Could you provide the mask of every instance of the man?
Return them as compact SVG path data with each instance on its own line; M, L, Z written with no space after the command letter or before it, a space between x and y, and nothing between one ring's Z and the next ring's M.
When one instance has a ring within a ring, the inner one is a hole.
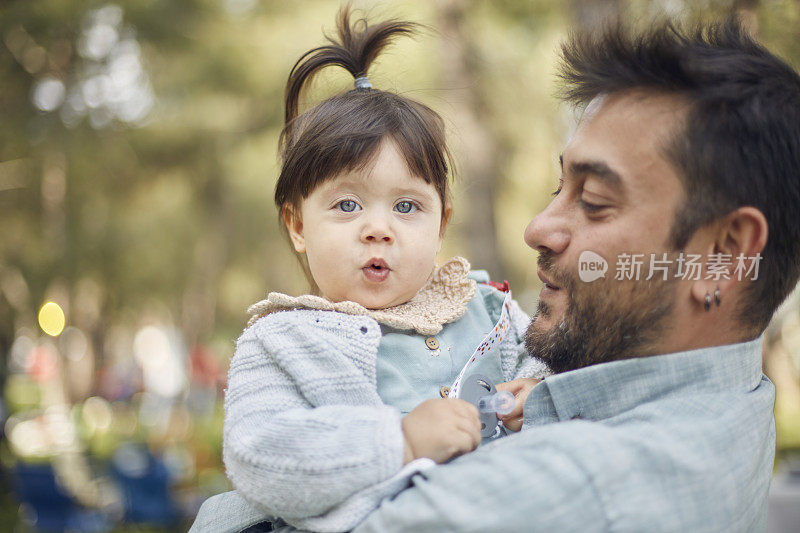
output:
M761 334L778 306L795 285L800 271L800 226L793 219L800 205L800 76L753 41L734 21L686 35L666 25L635 37L617 28L597 38L577 37L562 50L566 100L586 106L578 127L562 154L562 173L554 201L526 228L525 241L539 252L539 276L545 284L527 339L528 350L548 362L555 374L532 388L525 402L523 431L415 477L413 486L382 506L354 531L752 531L765 529L767 495L774 454L773 386L761 372ZM604 260L611 264L604 278L599 278Z
M734 21L685 35L668 24L635 36L618 27L596 37L577 36L562 50L566 100L585 107L577 130L561 154L562 174L552 203L526 228L525 241L540 253L538 273L544 283L538 309L527 335L527 349L547 362L555 373L540 383L512 383L505 386L525 398L521 431L414 477L412 486L384 504L356 528L355 532L434 531L749 531L765 529L767 495L774 454L774 388L761 371L761 333L800 275L800 227L791 219L800 206L800 76L753 41Z

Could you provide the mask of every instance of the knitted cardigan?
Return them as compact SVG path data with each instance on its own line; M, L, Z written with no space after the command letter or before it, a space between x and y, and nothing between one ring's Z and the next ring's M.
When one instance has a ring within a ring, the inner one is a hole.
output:
M379 323L369 316L317 309L300 309L270 313L256 320L240 335L230 367L223 438L223 457L227 474L238 491L255 507L298 528L322 532L346 531L352 529L384 499L403 490L414 473L434 465L430 459L419 459L404 466L401 414L396 408L383 404L376 389L376 361L381 335ZM506 336L500 345L504 379L545 376L547 370L541 361L530 358L519 365L520 343L530 319L512 302L511 321L513 333Z

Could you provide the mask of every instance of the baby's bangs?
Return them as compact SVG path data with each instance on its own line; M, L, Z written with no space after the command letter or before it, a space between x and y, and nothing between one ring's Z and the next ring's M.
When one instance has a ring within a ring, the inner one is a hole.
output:
M435 112L423 105L393 93L372 90L368 91L351 91L326 100L296 119L285 131L282 170L276 187L275 202L281 209L286 203L295 204L305 198L322 183L341 174L364 169L374 160L383 141L388 137L395 142L411 173L434 185L444 206L447 199L448 164L450 159L445 142L443 122Z
M379 149L386 135L373 134L355 134L341 137L333 142L317 146L316 157L309 157L310 168L308 173L303 176L300 194L304 199L320 185L340 175L353 172L358 172L368 168L378 155Z
M448 191L449 155L445 140L443 123L437 114L428 108L410 101L411 105L397 109L397 122L394 129L390 134L405 160L411 174L417 176L434 185L438 192L444 208Z

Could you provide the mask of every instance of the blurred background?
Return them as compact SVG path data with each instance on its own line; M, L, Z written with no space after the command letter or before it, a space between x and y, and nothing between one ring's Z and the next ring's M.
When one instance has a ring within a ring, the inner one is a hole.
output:
M223 390L235 340L247 321L246 308L272 290L298 294L306 289L302 274L279 229L273 199L284 82L298 56L323 42L322 29L332 32L339 1L217 0L138 0L134 1L18 0L0 4L0 418L0 531L170 531L187 528L204 497L229 489L220 461ZM454 222L449 228L442 257L460 253L498 280L507 279L524 308L533 311L540 284L534 272L535 254L522 243L526 223L547 204L557 183L557 157L575 121L575 113L555 101L555 60L559 42L569 30L591 27L614 15L644 21L661 13L688 21L739 12L753 33L797 68L800 64L800 0L494 0L410 0L399 2L353 1L373 18L400 17L428 24L431 29L415 39L401 40L380 58L370 76L376 88L398 91L427 103L445 117L458 164ZM794 295L775 317L765 344L765 371L777 386L778 456L774 489L792 477L793 453L800 448L800 304ZM350 75L330 68L306 98L306 105L353 86Z

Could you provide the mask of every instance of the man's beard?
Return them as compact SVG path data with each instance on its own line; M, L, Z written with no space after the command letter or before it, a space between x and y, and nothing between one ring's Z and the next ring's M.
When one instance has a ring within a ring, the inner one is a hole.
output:
M540 330L536 323L538 316L548 316L551 312L550 306L540 299L535 316L526 333L525 345L529 354L544 361L554 373L560 373L600 363L634 357L649 355L655 341L662 337L667 317L672 309L675 297L675 282L670 271L666 281L657 276L649 281L618 281L602 278L594 282L577 284L575 280L553 266L551 252L541 252L538 263L541 269L568 296L568 306L564 316L558 324L545 331Z

